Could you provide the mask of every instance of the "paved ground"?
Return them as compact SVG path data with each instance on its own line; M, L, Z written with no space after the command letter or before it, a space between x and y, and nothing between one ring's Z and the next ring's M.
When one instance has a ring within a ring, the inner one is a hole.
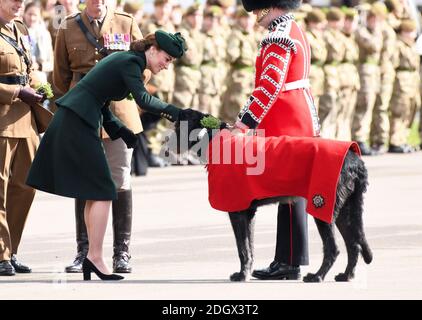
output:
M374 262L368 266L359 260L356 279L350 283L337 283L333 281L334 275L344 270L347 255L341 242L341 256L323 284L308 284L298 281L272 281L264 282L255 280L245 283L232 283L228 281L229 274L237 269L239 265L233 236L226 214L212 210L207 201L207 187L205 170L201 167L175 167L158 170L150 170L149 176L134 179L134 218L132 250L134 272L121 283L103 283L99 281L83 282L81 274L71 275L63 273L64 266L72 261L75 252L73 208L72 200L41 193L37 194L27 225L19 254L23 261L33 268L32 274L0 278L0 300L5 298L44 299L323 299L422 299L422 207L422 152L411 155L389 155L373 158L366 158L370 176L370 186L366 197L364 219L367 235L374 254ZM256 229L256 267L264 267L272 260L275 240L276 206L261 208L258 214ZM309 219L310 249L310 266L303 268L303 273L318 269L322 257L321 242L313 222ZM111 229L109 225L106 241L106 255L111 266Z

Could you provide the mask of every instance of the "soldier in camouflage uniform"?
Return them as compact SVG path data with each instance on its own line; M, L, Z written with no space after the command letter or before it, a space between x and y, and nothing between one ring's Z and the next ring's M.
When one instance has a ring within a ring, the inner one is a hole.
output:
M219 20L222 14L221 8L217 6L210 6L204 13L204 18L203 31L205 36L203 60L200 69L201 73L201 77L199 93L199 110L203 112L218 116L221 105L221 95L225 74L221 67L225 60L226 56L226 43L223 37L219 34L220 24Z
M200 67L202 62L203 52L203 46L204 40L201 31L203 16L202 7L195 4L188 8L184 15L183 21L180 29L178 30L189 44L189 50L179 59L175 63L175 88L173 98L173 104L183 106L189 108L198 108L199 104L198 91L199 93L199 85L201 77Z
M339 97L338 93L340 88L338 68L341 62L343 61L346 49L344 45L342 29L344 24L344 14L340 9L333 7L327 13L327 19L328 23L326 31L324 33L324 39L326 43L327 53L327 59L324 66L325 78L325 94L320 98L319 115L321 123L321 135L326 138L334 139L336 134L336 124L339 107Z
M381 61L380 68L381 76L380 91L377 95L373 113L370 137L371 147L374 154L384 154L387 150L386 146L389 135L389 121L388 110L393 90L393 86L396 75L393 63L393 58L397 48L396 44L397 38L394 30L386 18L387 16L387 9L384 3L380 2L377 2L372 5L378 7L380 12L385 12L385 15L381 15L381 28L383 40L383 44L381 52Z
M255 59L257 52L258 45L256 42L254 34L254 26L255 20L254 16L246 12L243 7L239 7L235 15L236 21L236 25L228 38L227 58L230 65L230 70L227 79L227 89L223 97L223 104L221 108L219 117L225 122L234 123L238 114L254 88L254 69Z
M326 18L324 12L317 8L316 8L309 12L305 18L307 39L310 45L311 51L311 63L309 79L310 79L312 94L315 106L318 111L320 98L325 93L325 74L323 69L327 56L327 50L323 36L323 32L326 22Z
M358 95L358 99L352 125L352 139L358 142L363 155L372 155L373 153L366 142L369 141L370 127L372 120L372 115L377 93L379 92L380 84L380 59L383 40L380 25L380 20L379 16L383 14L375 8L371 8L367 14L366 25L359 28L356 34L356 40L359 46L359 73L361 86Z
M355 34L358 24L358 20L357 11L353 9L345 9L345 19L343 31L344 37L343 36L344 45L346 49L344 58L338 69L340 87L339 96L339 108L337 118L336 139L347 141L351 140L351 130L353 114L355 110L357 99L357 94L360 87L360 83L358 70L356 66L359 58L359 48L355 39Z
M162 120L157 116L146 113L142 115L143 122L145 129L145 134L147 138L149 147L148 162L149 166L154 167L163 167L170 164L159 157L159 156L168 127L169 124L164 120ZM175 29L170 19L172 8L172 0L154 0L154 12L152 16L141 28L142 34L147 35L153 33L158 29L164 30L167 32L175 33ZM163 101L172 101L172 98L174 90L175 80L174 65L170 64L167 70L163 70L159 73L151 78L150 82L147 86L148 92Z
M420 94L419 90L420 76L419 74L420 62L419 56L415 49L416 25L413 20L403 20L400 26L397 44L398 50L395 58L396 74L396 78L390 105L390 139L388 152L397 153L406 153L414 151L414 148L408 145L407 141L412 123L417 109L420 105Z

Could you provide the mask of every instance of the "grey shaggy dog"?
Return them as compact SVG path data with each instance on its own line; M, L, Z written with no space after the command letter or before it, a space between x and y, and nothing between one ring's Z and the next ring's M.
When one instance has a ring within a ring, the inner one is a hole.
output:
M362 216L363 212L363 195L366 191L368 183L368 175L364 163L359 156L349 150L344 161L337 188L335 207L333 217L333 223L329 224L318 219L314 219L323 243L323 261L317 273L308 273L302 280L306 282L322 282L340 253L336 244L334 230L336 225L343 238L347 249L348 261L345 271L335 276L335 281L350 281L354 276L354 272L360 252L366 264L371 263L373 256L364 233ZM229 212L229 216L236 240L241 267L239 272L233 273L230 277L230 281L245 281L249 279L251 274L254 256L254 231L255 213L258 207L269 204L294 202L296 198L293 194L291 198L282 196L253 201L248 209L237 212ZM181 132L180 121L187 121L182 125L188 128L188 134L197 129L202 128L200 120L207 115L195 110L188 109L183 111L175 125L177 146L180 146ZM191 149L198 141L189 141L186 145L187 149ZM202 129L207 130L206 135L210 142L213 134L212 130ZM178 148L177 152L182 153L188 151ZM227 128L226 124L222 123L220 129Z

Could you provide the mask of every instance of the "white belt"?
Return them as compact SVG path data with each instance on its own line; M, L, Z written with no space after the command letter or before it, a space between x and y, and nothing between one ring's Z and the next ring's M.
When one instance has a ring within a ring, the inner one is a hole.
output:
M309 79L300 79L302 80L292 81L294 82L285 83L282 89L284 90L282 91L288 91L296 89L305 88L310 88L310 83Z

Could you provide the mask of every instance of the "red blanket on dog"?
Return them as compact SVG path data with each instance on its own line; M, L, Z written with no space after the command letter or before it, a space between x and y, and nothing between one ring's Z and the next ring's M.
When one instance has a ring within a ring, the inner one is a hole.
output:
M344 142L319 138L301 138L286 136L275 137L237 136L226 130L222 130L218 135L214 137L208 148L208 168L209 202L213 208L227 212L233 212L247 209L253 200L279 196L299 196L308 199L307 212L320 220L330 223L332 219L336 196L337 185L344 159L349 149L360 155L359 146L354 142Z

